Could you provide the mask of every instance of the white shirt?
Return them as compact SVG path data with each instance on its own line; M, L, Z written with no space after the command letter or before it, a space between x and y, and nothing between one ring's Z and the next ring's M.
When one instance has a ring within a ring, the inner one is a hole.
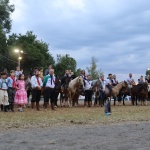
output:
M38 78L40 83L40 85L38 83L36 76L35 75L31 77L31 86L33 89L37 87L38 86L44 86L43 85L42 80L39 76Z
M132 82L134 82L134 80L131 76L131 79L130 76L127 80L127 82L129 85L131 81ZM129 81L130 81L130 82L129 82Z
M54 88L55 86L55 76L53 76L52 81L52 85L51 82L51 78L48 78L46 83L46 87Z
M85 90L89 90L92 86L92 81L86 80L85 81Z
M110 80L111 79L106 79L105 82L106 85L111 85L112 84Z

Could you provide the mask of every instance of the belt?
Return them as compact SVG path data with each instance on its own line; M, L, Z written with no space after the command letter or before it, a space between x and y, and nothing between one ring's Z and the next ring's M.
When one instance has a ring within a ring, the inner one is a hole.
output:
M7 89L0 89L0 90L7 91Z
M50 87L49 87L45 87L45 89L55 89Z

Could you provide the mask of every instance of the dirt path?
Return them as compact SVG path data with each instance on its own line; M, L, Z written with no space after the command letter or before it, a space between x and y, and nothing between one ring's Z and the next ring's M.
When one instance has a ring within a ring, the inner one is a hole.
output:
M0 149L3 150L101 150L150 150L150 122L141 122L141 123L114 125L84 126L76 125L60 127L41 128L37 129L32 128L30 129L23 129L8 131L4 132L3 130L0 134Z

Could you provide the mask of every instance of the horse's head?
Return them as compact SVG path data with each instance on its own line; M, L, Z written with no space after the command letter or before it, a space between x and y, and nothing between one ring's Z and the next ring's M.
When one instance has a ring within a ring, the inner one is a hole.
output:
M128 87L128 85L126 81L123 82L123 87L127 89Z
M84 89L84 80L80 75L78 78L78 84L80 89Z

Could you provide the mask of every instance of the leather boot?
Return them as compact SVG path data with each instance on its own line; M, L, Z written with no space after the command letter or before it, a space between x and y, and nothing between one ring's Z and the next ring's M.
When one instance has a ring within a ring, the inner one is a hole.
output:
M34 109L34 106L35 102L31 102L31 108Z
M4 112L8 112L8 106L4 106Z
M45 102L45 108L46 110L48 106L48 102Z
M4 111L4 107L1 103L1 111Z
M14 104L11 104L10 107L11 111L14 112Z
M36 102L36 108L39 112L40 111L39 106L39 102Z
M55 110L54 105L54 103L51 103L51 109L54 110Z

